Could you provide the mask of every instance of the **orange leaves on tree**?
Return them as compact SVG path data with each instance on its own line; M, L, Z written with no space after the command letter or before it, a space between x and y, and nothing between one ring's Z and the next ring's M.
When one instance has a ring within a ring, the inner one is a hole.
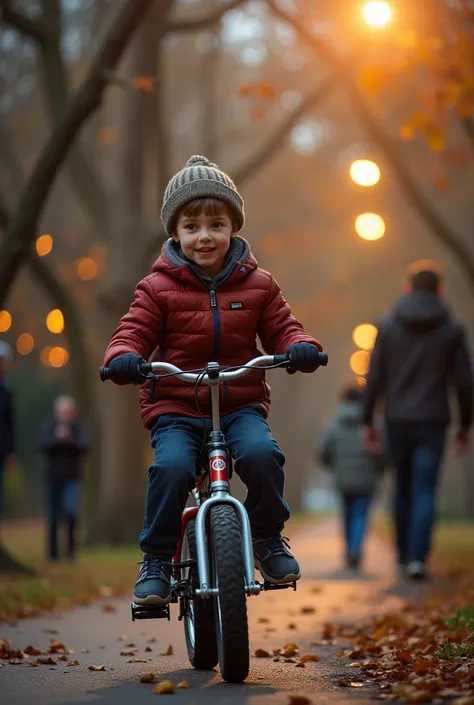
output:
M242 97L258 99L268 102L272 102L277 99L278 93L276 86L270 82L260 82L250 83L242 85L239 89L239 95Z
M154 79L143 75L135 77L132 81L132 85L136 90L141 91L147 93L152 93L154 90Z

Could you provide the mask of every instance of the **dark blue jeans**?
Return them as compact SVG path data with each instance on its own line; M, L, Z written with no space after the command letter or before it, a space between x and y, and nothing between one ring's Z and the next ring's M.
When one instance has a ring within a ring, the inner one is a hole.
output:
M344 529L346 544L347 557L356 557L360 556L367 528L369 511L372 495L342 494Z
M152 553L168 560L175 554L181 531L181 515L191 490L195 486L197 463L203 440L204 428L202 419L168 414L160 417L152 428L151 443L155 453L155 460L149 470L144 525L139 540L141 550L146 553ZM259 410L254 406L224 415L221 419L221 426L233 458L235 470L248 489L245 505L248 512L254 538L267 538L281 532L285 521L289 518L289 508L283 498L284 486L284 455L273 438L269 427ZM206 428L211 429L211 420L206 418Z
M47 552L49 560L56 560L59 558L58 543L58 534L60 526L64 521L65 524L67 537L67 555L71 558L74 556L76 548L76 529L80 490L80 484L79 480L65 481L49 481L46 486L46 493L48 524L47 547Z
M443 426L424 423L397 423L389 422L387 426L387 435L395 470L395 481L394 514L398 557L398 561L404 564L411 561L425 562L430 550L432 532L436 517L436 502L438 482L444 453L447 429Z

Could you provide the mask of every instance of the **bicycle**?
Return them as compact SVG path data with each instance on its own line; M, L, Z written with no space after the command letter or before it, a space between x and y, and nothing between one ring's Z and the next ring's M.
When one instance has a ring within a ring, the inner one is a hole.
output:
M164 376L176 376L185 381L195 384L196 392L200 384L210 385L212 426L207 442L207 453L201 459L195 487L192 492L196 506L185 508L182 517L182 528L178 548L172 562L171 603L179 603L179 620L184 622L186 645L191 665L197 669L211 670L219 663L222 678L227 682L243 682L249 673L249 641L246 598L267 590L296 588L296 582L282 585L255 581L252 541L249 519L243 504L230 494L230 453L220 426L219 387L222 383L242 376L252 368L269 369L286 366L290 360L287 355L265 355L253 359L244 365L221 368L217 362L210 362L201 370L186 371L166 362L141 363L139 369L145 377L157 380ZM170 618L169 606L145 606L131 603L132 619ZM328 356L322 351L319 355L319 366L327 366ZM108 368L100 368L101 381L109 379Z

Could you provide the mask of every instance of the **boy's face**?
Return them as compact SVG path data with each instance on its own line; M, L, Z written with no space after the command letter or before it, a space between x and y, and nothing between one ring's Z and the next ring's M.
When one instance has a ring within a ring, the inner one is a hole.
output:
M181 213L178 218L176 228L177 233L172 235L173 239L180 243L184 255L199 266L213 278L223 269L225 257L229 249L231 240L236 233L231 216L224 206L218 215L207 215L203 210L196 215L188 215Z

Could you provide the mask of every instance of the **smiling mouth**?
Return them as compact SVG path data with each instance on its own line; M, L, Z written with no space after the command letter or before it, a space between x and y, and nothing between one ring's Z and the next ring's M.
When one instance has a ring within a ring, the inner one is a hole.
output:
M195 251L199 254L210 254L214 252L216 248L200 248L202 249L198 249Z

